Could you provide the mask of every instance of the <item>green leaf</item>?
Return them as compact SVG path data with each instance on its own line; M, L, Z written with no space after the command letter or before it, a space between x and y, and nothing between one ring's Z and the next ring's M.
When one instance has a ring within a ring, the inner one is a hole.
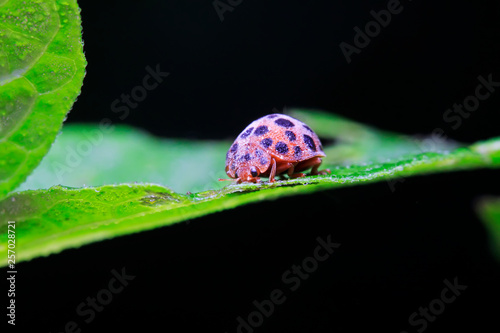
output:
M325 163L331 164L342 165L357 164L384 160L394 158L398 158L404 155L412 155L427 152L446 152L455 149L462 144L449 140L444 140L437 136L423 137L414 137L381 130L359 123L355 122L334 114L316 111L292 110L291 115L301 120L313 128L320 138L335 140L336 144L326 147L325 152L328 156L323 159Z
M20 184L40 162L54 141L69 110L80 92L86 63L83 53L79 10L76 1L67 0L63 1L36 0L32 1L1 1L0 6L0 181L0 200Z
M177 192L195 192L223 187L227 183L217 182L218 177L226 177L224 170L226 151L232 142L226 141L202 141L178 139L160 139L131 127L114 125L106 128L101 126L68 124L63 127L62 132L43 161L17 190L48 188L57 184L73 187L92 186L133 182L142 182L166 184Z
M104 123L99 125L66 125L50 151L40 165L18 190L37 189L48 188L57 184L73 187L94 186L134 182L141 182L165 184L177 192L194 192L222 188L225 184L217 181L218 178L228 178L224 171L225 155L232 141L204 141L155 138L144 132L128 127ZM362 124L356 123L332 114L320 112L293 110L291 115L305 121L327 142L331 139L335 140L335 144L325 145L326 157L323 161L330 165L346 165L379 162L383 162L388 159L430 151L449 151L457 147L457 143L439 140L422 139L381 131Z
M489 232L488 233L490 240L490 247L496 259L500 261L500 198L488 197L479 200L476 205L476 210L478 214L481 218L486 228Z
M304 194L322 190L382 181L387 181L389 185L401 178L432 173L480 168L500 168L500 137L491 140L466 147L458 148L451 152L430 152L404 156L390 160L369 162L358 165L342 166L330 165L333 174L322 176L311 176L272 183L250 184L230 184L221 189L204 191L191 194L179 194L163 186L151 184L127 184L75 189L58 186L43 190L31 190L12 194L0 203L0 252L7 250L7 221L15 221L17 238L22 247L16 258L18 262L47 255L93 242L164 226L253 202L280 198L292 195ZM0 264L5 265L7 260L2 258Z

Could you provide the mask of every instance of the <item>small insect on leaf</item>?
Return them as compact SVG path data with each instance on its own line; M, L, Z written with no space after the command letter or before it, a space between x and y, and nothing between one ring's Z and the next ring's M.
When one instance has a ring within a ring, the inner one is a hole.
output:
M300 172L311 168L311 175L330 173L330 170L317 171L323 159L321 158L326 156L322 149L321 141L311 128L299 120L287 115L275 113L259 118L247 126L240 134L231 146L226 156L226 174L232 179L218 179L222 180L230 180L235 179L237 183L246 182L260 182L259 176L268 177L270 182L275 182L275 176L285 173L291 178L305 177L305 174Z

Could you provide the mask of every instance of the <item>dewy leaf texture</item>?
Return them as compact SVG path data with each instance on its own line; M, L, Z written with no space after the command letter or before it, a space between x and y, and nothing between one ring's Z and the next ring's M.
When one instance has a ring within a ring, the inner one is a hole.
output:
M173 191L165 186L153 184L132 184L108 185L84 188L70 188L55 186L49 189L29 190L12 194L0 203L0 251L5 251L7 247L7 221L16 221L17 238L22 246L16 261L22 261L59 252L65 249L77 247L97 241L169 225L245 204L341 187L360 185L373 182L387 181L389 186L392 181L406 177L442 172L483 168L498 168L500 164L500 137L487 141L456 149L450 152L430 152L406 155L388 160L367 162L345 166L329 164L333 174L278 181L274 183L248 184L231 184L219 189L182 194ZM1 265L6 265L6 259L2 258Z
M19 1L11 0L0 3L0 198L4 197L26 179L46 154L54 141L70 108L79 94L84 75L86 62L83 53L81 30L80 11L75 0L47 0Z

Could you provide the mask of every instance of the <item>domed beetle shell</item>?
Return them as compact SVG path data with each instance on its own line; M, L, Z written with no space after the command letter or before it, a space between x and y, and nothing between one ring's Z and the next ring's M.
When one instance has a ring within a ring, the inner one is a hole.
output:
M260 176L269 177L270 182L275 182L275 176L286 172L290 178L302 177L306 174L299 172L312 168L311 175L331 173L329 169L318 171L318 167L322 162L321 157L325 157L321 143L318 137L311 128L299 120L284 114L275 113L259 118L246 127L238 136L226 154L226 174L238 182L260 182Z

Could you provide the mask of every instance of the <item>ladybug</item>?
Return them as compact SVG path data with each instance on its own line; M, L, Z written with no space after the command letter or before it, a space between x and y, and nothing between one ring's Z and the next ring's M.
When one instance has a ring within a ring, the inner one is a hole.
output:
M259 176L269 177L270 182L275 182L275 176L286 172L290 178L304 177L306 174L299 172L312 168L311 173L313 175L330 173L329 168L318 172L318 168L322 162L322 157L326 157L319 139L312 129L302 122L287 115L276 113L264 116L254 121L241 132L226 154L226 161L225 172L231 178L236 179L236 183L247 182L260 182ZM222 181L232 179L218 179Z

